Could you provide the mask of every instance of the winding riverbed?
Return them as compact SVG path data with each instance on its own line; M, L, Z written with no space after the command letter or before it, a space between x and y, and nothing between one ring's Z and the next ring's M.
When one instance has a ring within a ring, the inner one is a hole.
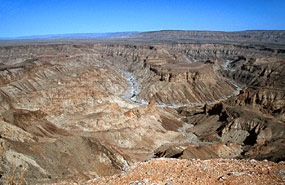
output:
M124 99L127 101L128 101L139 104L148 104L148 102L144 100L140 99L137 99L138 94L139 96L140 90L139 86L140 86L138 82L135 78L135 77L132 73L125 71L121 71L123 74L125 78L129 85L129 89L126 92L122 97Z
M125 78L129 85L129 89L122 96L123 99L130 102L138 104L148 104L148 102L142 99L137 98L140 92L140 85L135 76L130 72L125 71L121 70L121 72ZM215 102L225 100L233 96L238 95L239 91L243 89L234 81L228 78L225 79L232 84L237 89L232 94L210 102L199 103L178 104L157 103L156 103L158 106L176 108L188 106L201 106L205 104L206 103L209 105L213 104ZM235 71L235 69L229 67L231 61L230 60L226 60L225 64L222 65L223 70L231 71ZM216 75L221 77L221 75L214 69L214 71Z

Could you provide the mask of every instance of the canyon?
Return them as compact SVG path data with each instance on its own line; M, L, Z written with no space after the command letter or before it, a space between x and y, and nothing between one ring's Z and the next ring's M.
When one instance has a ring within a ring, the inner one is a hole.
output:
M36 184L66 182L86 182L87 180L120 174L123 170L135 164L143 164L161 160L156 158L174 158L178 161L232 159L239 161L250 159L272 161L271 165L279 165L278 170L282 170L284 166L285 146L285 31L255 31L235 32L160 31L128 34L128 37L99 39L89 38L72 38L1 41L0 48L0 182L4 184L11 182L11 177L20 182L23 171L25 184ZM284 182L284 178L278 176L277 182Z

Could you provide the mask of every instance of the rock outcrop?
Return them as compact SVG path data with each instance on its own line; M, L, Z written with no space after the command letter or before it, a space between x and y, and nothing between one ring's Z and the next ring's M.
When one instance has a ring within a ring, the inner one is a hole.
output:
M278 162L284 160L285 152L284 137L284 61L285 57L282 42L283 32L277 37L275 31L273 37L278 39L274 46L263 36L259 45L230 41L230 37L225 36L226 42L172 42L163 42L135 40L120 41L116 40L102 41L90 40L86 41L37 44L22 44L0 47L0 172L0 183L7 183L7 177L14 174L17 181L21 177L21 171L25 170L25 179L27 183L51 183L63 180L76 181L117 174L127 166L156 157L167 157L183 159L244 158L266 159ZM259 33L254 32L251 38L253 43ZM199 33L186 33L196 37ZM224 33L209 33L209 35L219 35Z

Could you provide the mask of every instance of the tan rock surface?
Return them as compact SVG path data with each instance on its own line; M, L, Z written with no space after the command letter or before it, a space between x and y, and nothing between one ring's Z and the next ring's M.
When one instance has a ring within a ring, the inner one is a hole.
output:
M93 41L85 40L74 42L30 44L15 43L11 46L0 46L0 175L0 183L6 183L5 178L13 173L15 167L15 178L19 179L21 168L26 167L25 178L29 184L52 183L66 179L85 182L98 176L108 176L120 173L127 166L159 156L189 159L196 158L206 159L219 157L228 158L253 158L261 160L266 159L279 162L285 158L284 114L284 51L281 45L266 45L227 43L183 43L153 42L149 43L141 42ZM238 86L244 88L238 95Z
M231 185L246 184L265 184L263 185L272 184L285 184L285 166L284 162L280 163L275 163L266 161L244 160L219 159L205 160L189 160L167 159L152 159L150 161L136 164L125 169L121 174L110 177L104 177L80 183L78 184L94 184L98 185L102 184L117 185L144 184L148 185L155 184L163 185L178 184L227 184ZM75 184L71 183L63 182L59 184Z

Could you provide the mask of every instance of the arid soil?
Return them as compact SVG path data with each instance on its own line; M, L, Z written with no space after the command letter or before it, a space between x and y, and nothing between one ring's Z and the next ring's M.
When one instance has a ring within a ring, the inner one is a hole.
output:
M211 160L203 160L195 159L189 160L167 159L160 158L162 159L153 159L147 162L137 163L123 170L121 174L108 177L98 177L85 183L83 182L80 184L88 184L105 185L103 184L115 185L120 184L125 185L130 184L135 185L144 184L148 185L155 184L163 185L178 184L227 184L231 185L246 184L285 184L285 166L284 162L276 164L276 163L266 161L244 160L217 159ZM71 184L75 183L61 182L60 185Z
M241 41L233 42L227 34L213 32L197 33L195 39L204 34L221 38L210 42L181 42L182 38L188 39L195 33L180 33L176 32L161 32L161 43L158 36L154 42L150 33L143 33L138 40L134 38L119 40L105 40L49 41L45 43L29 41L31 43L16 43L0 46L0 53L0 183L8 183L11 176L18 181L21 177L21 171L25 171L24 176L26 184L56 183L64 180L72 182L86 182L91 179L119 174L127 167L145 161L150 165L156 161L168 163L174 162L183 167L184 163L213 164L222 159L244 159L267 160L275 162L260 162L260 166L267 165L282 169L285 153L285 88L284 84L285 72L284 32L246 32L245 35L251 35L248 44ZM234 177L239 178L247 175L229 175L238 163L242 163L250 169L254 168L249 161L224 160L225 164L232 161L234 168L226 173L225 182ZM273 177L275 172L260 176L260 182L269 182L262 179ZM151 158L176 158L180 160L150 160ZM214 176L208 181L215 183L220 176ZM167 39L170 35L172 39L177 37L177 42ZM283 183L278 176L276 182ZM189 159L202 159L206 162ZM238 34L237 38L244 37Z

